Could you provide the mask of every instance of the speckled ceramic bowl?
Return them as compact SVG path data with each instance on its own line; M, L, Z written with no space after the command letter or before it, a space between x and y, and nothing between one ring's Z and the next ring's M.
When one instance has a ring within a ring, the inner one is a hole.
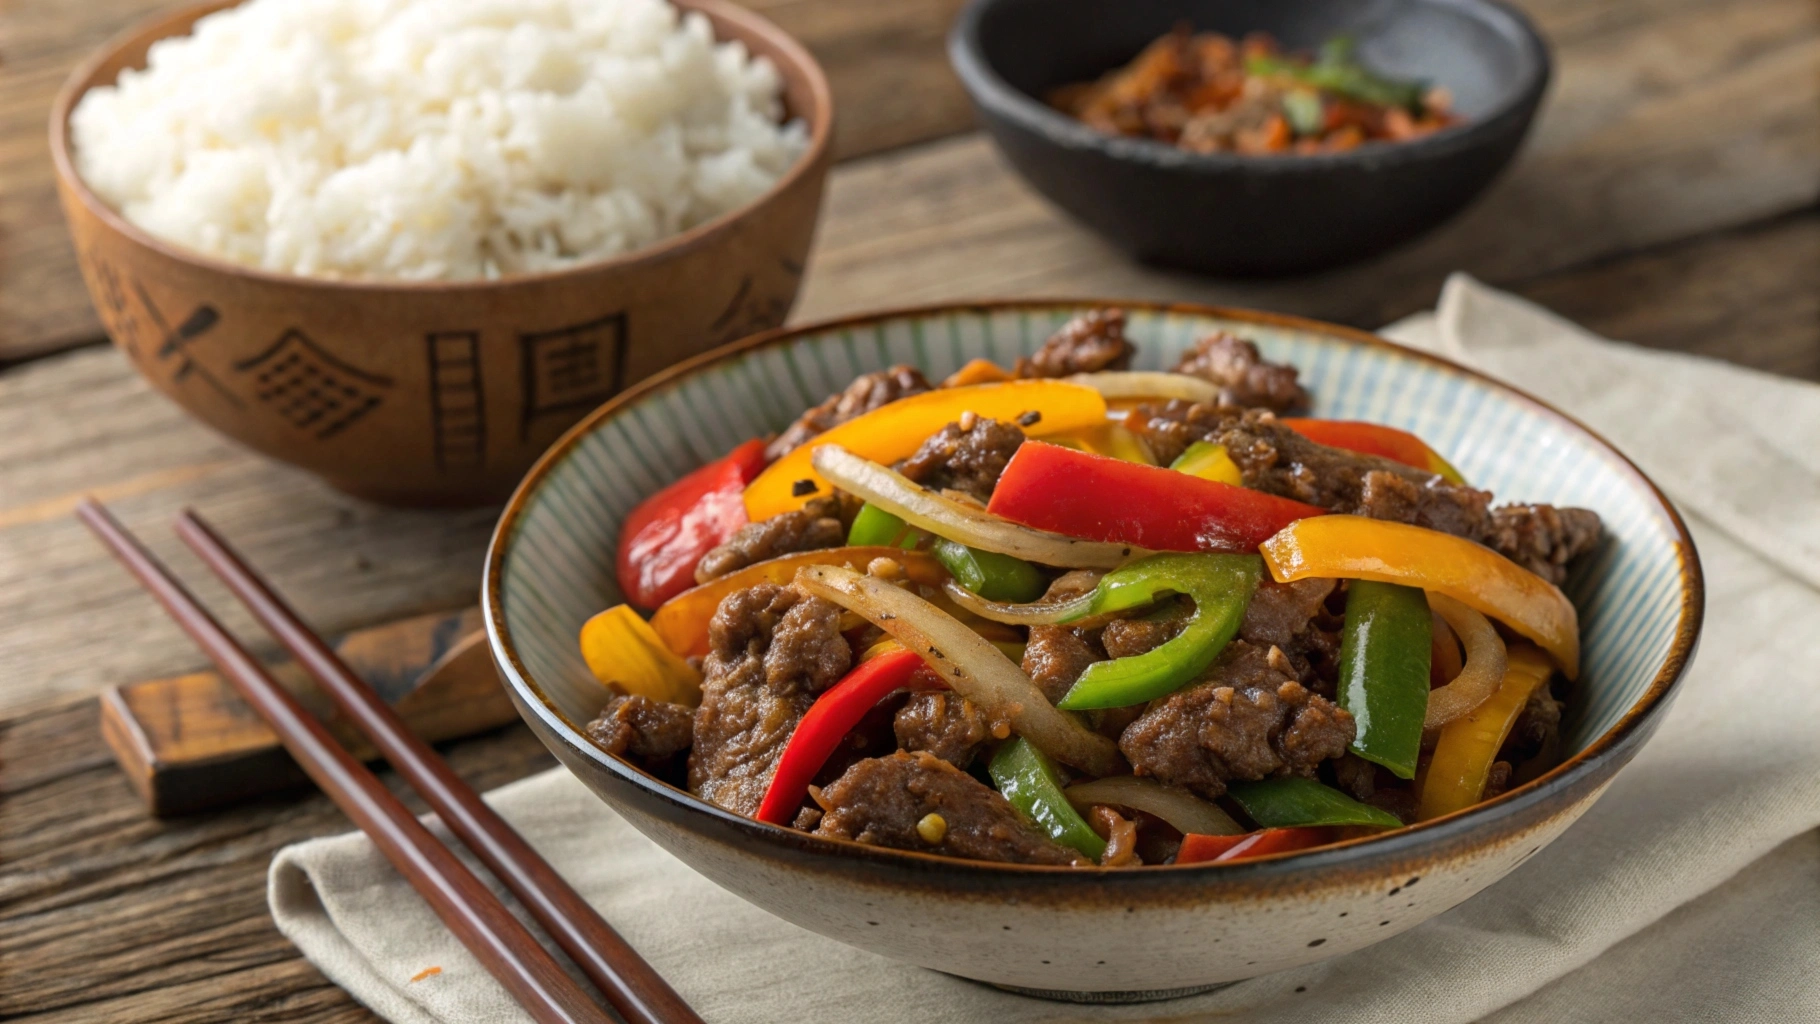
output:
M494 654L524 718L565 765L644 834L720 885L798 925L875 952L938 970L1045 995L1093 1000L1155 999L1343 954L1398 933L1476 894L1544 847L1583 814L1655 728L1695 647L1704 602L1699 563L1682 520L1647 478L1620 454L1567 416L1476 373L1352 330L1299 319L1233 310L1126 303L1144 369L1167 366L1202 333L1224 328L1255 339L1269 357L1300 366L1319 415L1373 420L1413 430L1433 443L1470 479L1505 497L1587 506L1604 516L1609 537L1566 586L1583 616L1584 671L1564 727L1570 758L1548 775L1474 808L1378 838L1237 864L1104 870L975 863L818 838L729 814L599 751L581 732L605 697L576 652L577 631L589 614L620 601L612 573L618 522L643 495L746 438L775 430L861 372L909 361L937 379L977 356L1006 361L1030 352L1056 327L1093 302L1030 302L906 310L761 335L679 366L625 392L570 431L533 469L507 507L491 545L484 583L485 614Z

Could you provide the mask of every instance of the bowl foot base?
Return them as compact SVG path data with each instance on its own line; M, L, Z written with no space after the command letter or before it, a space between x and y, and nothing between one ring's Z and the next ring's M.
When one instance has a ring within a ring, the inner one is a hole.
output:
M995 988L1024 996L1071 1003L1109 1005L1145 1003L1175 999L1212 992L1237 983L1236 980L1170 989L1119 991L1078 991L1035 988L989 982Z

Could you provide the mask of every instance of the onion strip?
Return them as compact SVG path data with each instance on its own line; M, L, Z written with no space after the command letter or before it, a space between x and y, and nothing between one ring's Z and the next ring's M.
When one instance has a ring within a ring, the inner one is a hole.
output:
M1014 731L1053 758L1094 776L1119 774L1126 770L1114 742L1086 728L1075 716L1055 708L1023 672L998 648L929 602L886 581L837 566L820 565L801 568L794 583L802 590L860 614L909 650L917 651L950 688L980 707L989 720L1006 719Z
M1065 623L1084 617L1091 612L1097 593L1091 589L1084 594L1058 602L1035 602L1022 604L991 601L967 589L957 581L950 579L943 583L943 590L947 597L964 610L983 619L1004 624L1024 626Z
M1424 725L1425 730L1436 729L1469 714L1492 696L1503 682L1507 669L1507 649L1502 639L1485 615L1446 595L1430 591L1427 596L1430 607L1462 641L1466 649L1465 663L1458 675L1446 685L1430 691Z
M1114 805L1145 812L1161 819L1185 834L1238 835L1248 832L1221 808L1186 791L1151 779L1132 776L1114 776L1076 784L1066 788L1065 794L1073 805L1084 813L1093 804Z
M1045 565L1072 568L1115 568L1132 558L1147 553L1131 545L1087 540L1023 526L920 487L894 470L861 457L836 445L828 444L814 448L812 464L817 473L832 484L862 498L912 526L974 548L1004 554Z
M1209 381L1179 373L1148 371L1109 372L1075 374L1064 379L1069 382L1093 388L1108 400L1152 398L1177 399L1201 403L1216 403L1220 389Z

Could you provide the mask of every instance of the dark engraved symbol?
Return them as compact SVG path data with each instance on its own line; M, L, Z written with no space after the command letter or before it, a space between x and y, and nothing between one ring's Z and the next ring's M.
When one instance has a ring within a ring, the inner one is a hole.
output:
M159 363L176 362L170 380L180 382L194 376L203 380L231 404L242 407L242 401L215 376L190 356L188 345L218 325L221 316L215 308L205 303L197 306L173 329L143 286L136 281L124 280L118 270L97 258L93 262L98 289L98 303L121 345L135 361L144 362L145 356L140 344L148 326L158 342L153 355Z
M433 445L438 469L482 466L485 459L485 426L483 394L478 355L479 335L472 331L430 332L426 337L428 351Z
M523 367L524 395L521 437L528 440L533 421L540 416L591 408L621 389L628 346L626 316L618 312L583 324L548 331L520 334Z
M788 303L777 296L753 297L753 275L747 274L741 280L734 294L722 311L710 325L715 344L723 344L778 325L783 321L788 312Z
M273 407L294 426L312 433L319 441L333 437L377 407L392 384L391 378L356 369L333 356L295 328L287 329L275 343L257 355L234 364L237 371L256 374L257 398Z

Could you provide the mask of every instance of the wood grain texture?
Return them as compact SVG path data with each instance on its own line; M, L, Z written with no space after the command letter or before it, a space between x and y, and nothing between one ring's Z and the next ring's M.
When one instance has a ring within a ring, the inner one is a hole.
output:
M0 722L0 879L0 1018L52 1021L342 1021L373 1020L305 963L272 925L264 901L264 877L273 849L292 841L347 830L347 822L323 796L272 798L232 811L168 822L148 818L108 758L94 727L95 702L83 700ZM447 754L456 770L479 788L495 787L555 763L525 727L515 726L450 748Z
M150 14L187 5L161 0L10 0L0 7L0 177L0 363L99 341L103 335L79 276L55 196L47 146L46 119L53 96L72 67L113 35ZM840 115L835 147L836 159L872 153L969 129L972 118L966 100L943 55L942 40L962 0L747 0L746 5L760 11L807 45L827 71Z

